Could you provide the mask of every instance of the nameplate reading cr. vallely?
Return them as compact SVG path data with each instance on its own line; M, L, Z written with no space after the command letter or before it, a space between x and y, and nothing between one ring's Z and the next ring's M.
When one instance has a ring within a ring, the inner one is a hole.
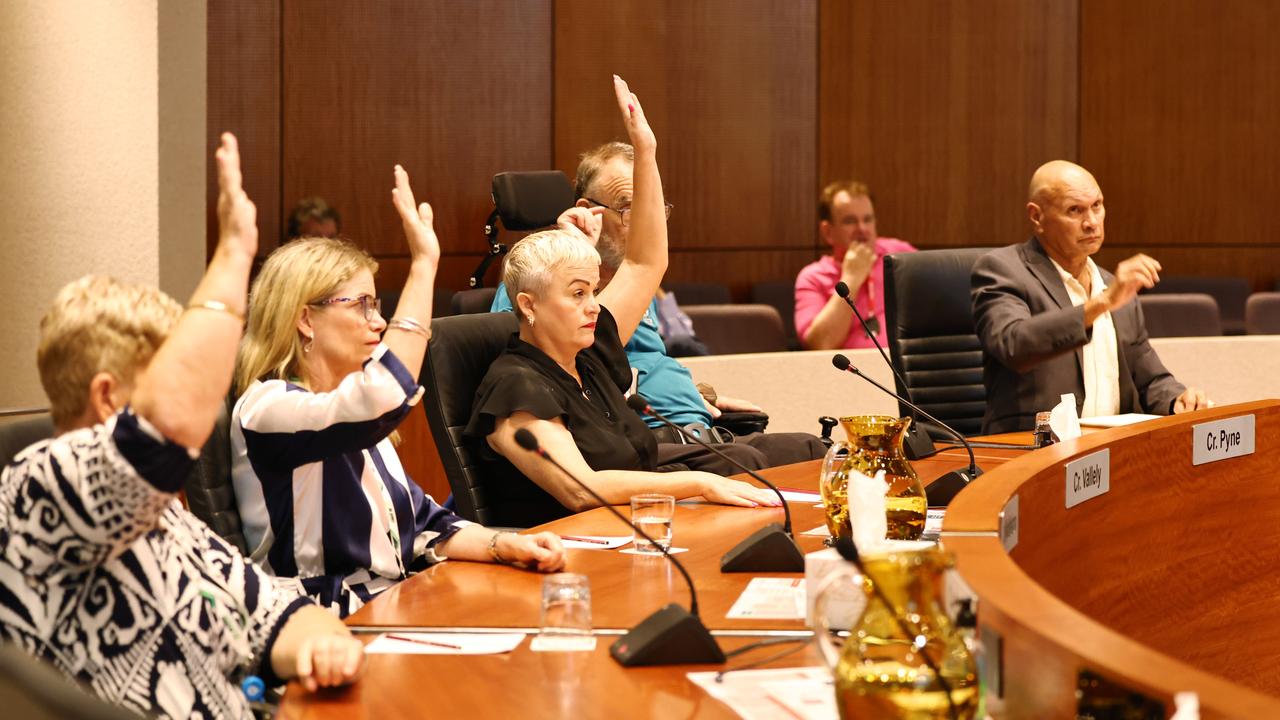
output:
M1065 507L1070 508L1110 491L1109 476L1110 454L1109 448L1082 457L1067 464L1065 470Z
M1194 425L1192 430L1193 454L1193 466L1253 454L1255 449L1255 416L1251 414Z

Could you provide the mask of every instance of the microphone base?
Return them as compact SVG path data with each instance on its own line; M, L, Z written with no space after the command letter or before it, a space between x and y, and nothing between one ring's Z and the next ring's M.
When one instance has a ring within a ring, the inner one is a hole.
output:
M721 573L755 572L804 572L804 556L792 538L784 532L782 526L776 523L771 523L755 532L725 554L721 560Z
M623 667L694 664L723 664L726 660L725 654L700 619L678 604L672 603L655 612L633 628L611 645L610 654Z
M952 499L975 478L983 473L978 467L977 474L971 478L967 470L958 470L946 473L926 487L926 494L928 507L947 507Z
M912 422L904 441L904 453L908 460L917 460L927 458L939 452L928 432L922 429L919 424Z

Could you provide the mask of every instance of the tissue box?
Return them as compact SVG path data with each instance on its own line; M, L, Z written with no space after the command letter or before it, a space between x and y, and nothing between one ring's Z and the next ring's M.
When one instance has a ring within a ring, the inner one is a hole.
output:
M865 596L857 579L857 574L848 561L844 560L834 548L828 548L809 553L805 557L806 623L809 627L814 627L815 605L819 593L826 579L843 568L847 568L853 572L853 579L829 591L827 607L828 625L832 630L849 630L861 616L866 603Z

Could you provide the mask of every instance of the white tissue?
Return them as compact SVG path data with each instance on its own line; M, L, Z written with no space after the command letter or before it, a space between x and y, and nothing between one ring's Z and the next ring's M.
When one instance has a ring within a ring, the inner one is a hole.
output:
M1175 707L1175 711L1169 720L1200 720L1198 693L1192 692L1179 692L1174 695Z
M852 537L860 555L865 555L885 550L887 530L886 502L885 497L889 487L883 470L878 471L874 479L854 469L849 469L847 480L848 502L850 517Z
M1050 417L1050 426L1061 442L1081 437L1081 429L1076 407L1076 401L1073 393L1062 394L1059 404L1052 409Z

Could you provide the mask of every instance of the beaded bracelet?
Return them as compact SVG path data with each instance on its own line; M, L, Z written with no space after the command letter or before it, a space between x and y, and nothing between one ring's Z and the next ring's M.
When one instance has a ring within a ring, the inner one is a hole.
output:
M512 562L501 557L497 549L497 543L499 536L506 534L515 534L508 531L495 531L488 544L488 552L495 563L506 565L512 564Z

